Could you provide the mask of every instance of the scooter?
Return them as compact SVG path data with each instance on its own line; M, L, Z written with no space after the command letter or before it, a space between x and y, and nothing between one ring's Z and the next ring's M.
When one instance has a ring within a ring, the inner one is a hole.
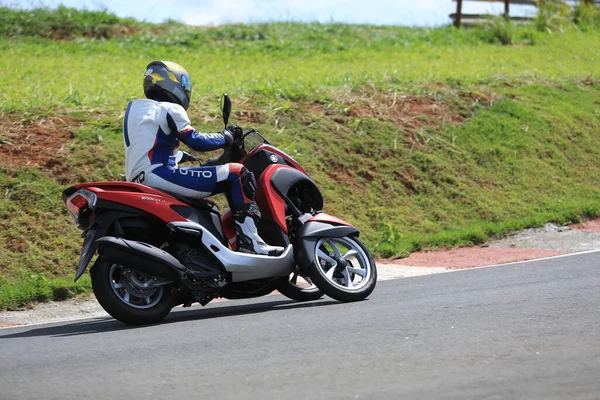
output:
M98 302L112 317L126 324L140 325L160 322L176 305L189 306L195 302L205 305L215 298L237 299L264 296L276 290L289 298L299 301L317 300L325 295L342 302L360 301L368 297L375 288L377 280L376 264L368 249L359 239L359 229L341 219L323 212L323 197L316 184L296 160L270 143L254 129L244 131L242 152L225 149L218 158L209 161L204 165L216 165L228 162L240 162L254 173L257 183L256 201L262 213L258 229L260 236L270 245L285 247L284 252L277 257L236 252L236 237L231 210L221 213L215 203L207 199L192 199L133 182L95 182L76 185L64 190L62 197L77 227L83 231L84 240L74 281L82 276L94 256L99 254L90 270L93 290ZM221 106L224 125L228 126L231 109L231 98L224 93ZM197 160L193 155L182 152L178 154L178 161Z

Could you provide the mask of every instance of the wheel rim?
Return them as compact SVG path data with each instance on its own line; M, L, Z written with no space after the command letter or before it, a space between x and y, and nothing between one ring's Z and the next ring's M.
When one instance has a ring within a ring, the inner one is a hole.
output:
M366 253L357 242L347 237L335 238L320 239L315 248L315 258L317 266L328 281L334 285L347 291L356 291L362 289L368 282L372 273L372 266Z
M163 286L147 287L148 283L152 281L152 277L132 269L126 268L116 264L113 264L110 269L109 276L109 280L113 291L122 302L133 308L144 309L150 308L156 305L162 298L164 290Z

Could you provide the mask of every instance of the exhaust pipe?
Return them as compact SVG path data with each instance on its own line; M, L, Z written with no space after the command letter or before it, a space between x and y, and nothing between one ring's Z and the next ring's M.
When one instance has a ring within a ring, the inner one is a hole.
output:
M168 280L179 281L184 277L189 270L170 254L156 247L150 245L146 243L109 236L105 236L97 240L99 246L98 253L105 259L111 262L134 269L146 274L163 278Z

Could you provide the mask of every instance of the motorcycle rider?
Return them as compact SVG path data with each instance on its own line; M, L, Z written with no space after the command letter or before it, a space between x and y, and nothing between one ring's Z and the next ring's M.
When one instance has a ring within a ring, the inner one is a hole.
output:
M243 145L242 130L237 126L228 126L225 130L215 133L202 133L195 130L192 126L186 111L189 107L192 87L188 72L177 63L166 61L153 61L147 65L143 84L145 99L133 100L128 104L124 119L124 141L126 160L126 180L143 184L190 198L204 198L214 194L226 192L229 205L232 211L237 238L238 251L255 254L272 255L280 255L284 248L267 245L258 234L256 224L260 220L261 214L255 201L256 183L253 173L237 162L220 165L178 168L176 154L181 141L196 151L210 151L222 148L228 148L239 151Z

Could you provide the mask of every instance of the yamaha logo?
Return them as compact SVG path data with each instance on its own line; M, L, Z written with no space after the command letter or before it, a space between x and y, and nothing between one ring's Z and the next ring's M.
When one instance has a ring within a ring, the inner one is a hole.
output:
M274 155L276 154L272 154L270 155L270 159L273 163L277 163L279 160L278 156Z

